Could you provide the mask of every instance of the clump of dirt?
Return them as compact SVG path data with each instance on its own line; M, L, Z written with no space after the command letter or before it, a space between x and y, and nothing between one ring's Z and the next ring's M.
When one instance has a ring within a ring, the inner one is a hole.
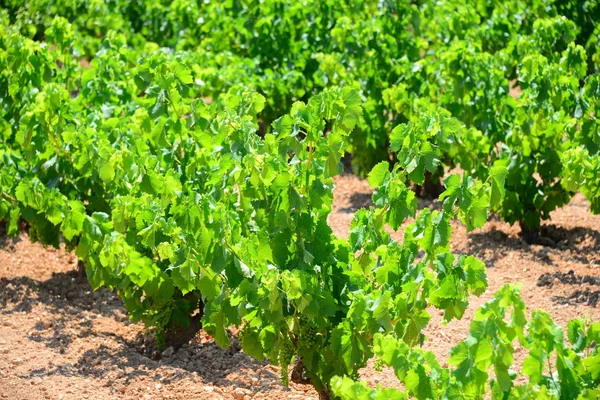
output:
M547 287L551 288L556 285L584 286L582 285L600 286L600 277L588 275L578 275L572 269L565 273L560 272L544 273L538 278L537 287ZM565 305L578 305L585 304L591 307L596 307L600 299L600 290L593 291L588 288L583 289L578 289L568 295L560 296L552 296L552 300L557 303Z
M542 287L552 287L554 284L559 283L571 285L582 285L586 284L600 286L600 277L593 276L589 275L585 275L581 276L576 274L572 269L566 273L557 272L549 273L545 273L541 275L538 279L537 286Z
M587 305L591 307L596 307L600 299L600 290L596 291L590 291L590 289L583 290L577 290L568 296L553 296L552 300L560 304L567 305L572 305L574 306L583 304Z
M584 227L575 227L568 229L550 222L537 229L530 229L521 223L521 229L520 236L529 244L535 244L553 248L559 248L564 249L570 246L583 243L595 247L600 246L600 233L596 231L588 229Z

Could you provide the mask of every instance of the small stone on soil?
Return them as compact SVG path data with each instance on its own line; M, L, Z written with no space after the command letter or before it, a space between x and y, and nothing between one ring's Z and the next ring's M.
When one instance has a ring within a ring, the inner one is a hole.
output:
M173 347L169 347L163 351L162 354L163 357L170 357L174 354L174 350Z
M251 393L249 390L241 388L236 388L232 393L232 397L237 400L243 400L245 396L249 395Z

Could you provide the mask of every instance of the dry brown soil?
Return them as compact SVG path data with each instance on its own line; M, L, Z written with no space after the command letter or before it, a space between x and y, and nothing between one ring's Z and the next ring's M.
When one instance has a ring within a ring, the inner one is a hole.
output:
M0 234L0 399L317 399L316 393L308 385L294 385L288 390L279 381L278 368L256 361L234 349L220 349L202 332L192 343L156 362L141 353L145 339L143 326L129 322L120 299L107 290L91 291L85 278L78 275L75 256L63 250L46 249L30 242L25 234L13 239ZM600 277L600 216L591 216L586 200L578 195L565 207L553 213L552 222L543 229L556 246L527 245L518 235L518 229L493 218L484 228L468 234L460 222L453 222L453 251L477 255L488 265L489 290L479 298L473 298L463 320L442 325L439 313L435 312L427 333L426 348L434 351L440 360L445 360L451 345L466 338L470 318L477 307L492 297L493 292L506 283L521 282L523 296L529 309L546 309L560 325L565 326L569 319L584 316L600 321L600 308L596 308L600 287L589 277L584 284L566 284L561 282L579 283L577 276ZM338 235L347 236L353 214L358 208L369 205L371 190L366 182L348 174L337 179L334 206L329 222ZM389 369L378 373L367 367L361 376L371 384L399 385ZM564 280L551 275L544 278L545 286L536 286L542 274L569 273ZM435 201L421 201L421 206L439 207ZM401 231L394 234L397 239L403 238ZM522 360L523 352L516 357Z

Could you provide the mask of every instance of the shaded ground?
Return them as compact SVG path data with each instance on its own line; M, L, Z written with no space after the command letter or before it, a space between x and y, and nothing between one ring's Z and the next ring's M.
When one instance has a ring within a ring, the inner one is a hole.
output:
M62 250L45 249L37 244L31 244L25 234L14 240L0 233L0 399L317 399L316 393L307 385L295 385L289 390L279 384L279 369L256 361L234 349L219 349L207 335L200 334L193 342L171 356L155 361L140 353L145 341L142 325L129 323L120 299L107 290L91 291L85 279L78 274L75 256ZM463 320L440 325L441 316L435 311L427 335L426 348L434 351L444 361L452 344L466 338L470 318L477 306L490 299L493 292L505 283L523 282L522 292L529 309L544 308L562 327L573 317L585 316L600 320L600 310L597 306L600 275L600 216L590 216L588 203L578 195L569 205L553 213L552 225L544 226L544 233L554 241L554 247L526 244L518 235L518 228L493 219L484 228L468 234L460 223L453 222L453 251L477 255L488 265L489 290L479 298L474 298ZM369 205L371 190L366 182L348 174L337 179L334 208L329 221L337 235L347 235L353 214L358 208ZM361 374L370 384L397 385L397 381L390 371L378 373L367 367ZM421 201L420 206L440 207L436 201ZM517 359L522 359L524 352L518 352ZM394 236L401 239L401 231Z

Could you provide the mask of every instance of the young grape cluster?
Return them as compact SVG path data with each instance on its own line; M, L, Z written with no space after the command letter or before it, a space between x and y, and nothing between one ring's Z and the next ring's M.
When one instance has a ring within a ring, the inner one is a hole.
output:
M250 329L249 324L248 325L247 323L243 325L241 330L239 331L238 336L240 344L240 346L244 339L244 337Z
M303 347L310 348L318 345L319 343L318 329L316 325L305 320L304 323L300 322L300 326L299 345Z
M382 372L385 365L384 361L381 358L377 357L373 365L373 369L378 372Z
M175 305L174 301L170 301L165 304L164 308L159 311L155 316L154 320L155 332L155 339L157 346L161 349L166 347L166 342L165 333L170 321Z
M288 339L285 339L279 351L278 359L281 367L280 376L281 380L287 387L289 383L288 368L296 352L296 349L292 342Z
M279 351L279 361L280 365L289 365L292 359L296 352L296 349L290 340L285 340Z

